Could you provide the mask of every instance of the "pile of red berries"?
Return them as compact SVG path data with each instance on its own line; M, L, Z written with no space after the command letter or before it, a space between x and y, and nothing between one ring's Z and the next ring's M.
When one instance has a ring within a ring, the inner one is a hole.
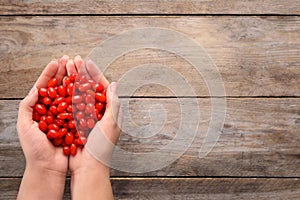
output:
M33 120L37 122L40 130L46 134L48 139L56 146L62 146L64 155L76 155L78 147L82 147L86 142L88 135L95 125L95 123L101 119L105 111L106 103L106 90L101 83L97 83L93 80L89 79L84 75L81 75L73 72L71 75L63 78L62 84L58 84L58 80L56 77L49 80L47 87L38 89L39 98L33 109Z

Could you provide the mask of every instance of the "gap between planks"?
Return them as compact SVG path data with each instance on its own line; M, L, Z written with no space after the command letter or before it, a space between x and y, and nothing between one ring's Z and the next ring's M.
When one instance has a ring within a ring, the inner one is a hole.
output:
M176 18L181 17L192 17L190 18L197 17L300 17L300 14L270 14L266 13L260 14L212 14L208 13L198 14L124 14L120 13L116 14L54 14L56 13L50 14L1 14L0 12L0 17L111 17L109 18L117 17L115 18L122 17L132 18L141 17L150 17L148 18L155 17L160 17L158 18L168 17L166 18L172 17Z

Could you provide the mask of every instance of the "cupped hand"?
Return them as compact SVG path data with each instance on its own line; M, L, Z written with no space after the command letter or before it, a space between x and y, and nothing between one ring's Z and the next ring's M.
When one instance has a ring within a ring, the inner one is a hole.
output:
M26 167L37 169L48 170L48 171L57 173L65 176L68 169L68 157L64 156L61 148L56 147L47 139L46 134L41 131L38 127L37 122L33 121L32 118L33 107L38 100L38 88L46 87L48 82L51 78L55 77L61 82L66 73L66 64L69 58L68 56L64 56L58 61L54 60L49 63L42 73L29 93L20 103L18 117L17 127L19 138L23 151L25 155L26 163Z
M112 153L113 147L117 142L121 133L120 126L119 106L119 102L116 90L117 90L117 86L114 82L110 84L109 83L97 67L93 62L89 60L85 62L78 56L73 60L69 60L66 65L68 75L74 72L83 74L87 77L103 84L107 91L106 95L107 101L106 109L102 119L98 122L96 124L94 128L88 138L87 137L88 142L85 147L78 149L76 156L70 158L69 163L69 167L71 171L72 175L83 173L90 172L94 170L98 171L99 170L109 171L108 159L110 158ZM93 137L92 134L99 136L101 134L110 145L106 148L96 148L102 146L103 142L99 140L99 137ZM87 145L92 142L92 146L97 149L90 148L89 149ZM101 156L102 157L107 160L101 163Z

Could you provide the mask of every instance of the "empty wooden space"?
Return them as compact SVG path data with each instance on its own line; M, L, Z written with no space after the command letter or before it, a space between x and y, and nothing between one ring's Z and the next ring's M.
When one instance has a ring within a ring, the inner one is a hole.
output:
M138 1L134 0L125 0L121 1L115 0L104 0L100 1L94 0L88 0L83 2L79 2L75 0L65 0L61 1L53 0L42 1L36 0L28 1L16 0L12 1L8 0L3 0L0 5L0 12L7 15L26 14L48 14L52 15L61 14L125 14L133 15L131 14L160 14L164 15L171 14L245 14L285 14L287 15L300 14L300 6L299 2L292 0L279 0L275 1L271 0L251 0L253 1L245 0L236 1L238 0L189 0L191 1L183 0L161 0L163 1L155 0L142 0Z
M152 0L98 1L94 0L82 1L69 0L61 1L52 0L42 1L13 1L5 0L0 3L0 191L0 199L15 199L24 170L25 162L15 126L17 121L18 104L26 95L43 69L51 59L67 54L71 57L80 55L85 58L105 41L128 31L152 27L175 31L186 36L202 47L213 62L222 78L225 94L211 97L211 89L204 74L198 72L193 64L174 52L150 47L125 52L114 60L104 72L109 81L119 81L119 93L124 114L123 119L123 132L118 145L127 152L142 153L156 152L166 146L168 155L178 157L175 161L154 171L142 173L136 173L114 169L111 170L113 188L116 199L298 199L300 195L300 24L300 2L292 0L255 0L251 1L245 0L189 0L164 1ZM123 77L138 67L158 63L170 69L163 73L152 70L140 71L138 75L140 79L151 80L164 80L170 71L177 75L189 85L192 90L188 89L176 79L169 81L167 85L153 84L142 85L132 92L135 83ZM225 100L226 106L217 109L215 114L221 117L225 109L224 123L223 127L212 126L213 100ZM195 131L193 138L185 137L181 143L190 145L182 155L178 155L178 149L167 145L172 142L177 134L189 136ZM139 167L147 165L134 157L129 162L115 153L114 163ZM216 141L207 141L207 132L211 126L218 136ZM64 199L70 199L70 181L68 177L66 184ZM199 157L200 148L205 146L211 150L205 157ZM196 120L192 115L197 109L200 114ZM165 44L178 42L165 38ZM151 160L148 162L159 162L159 160ZM197 51L190 48L190 53Z
M296 99L247 99L233 98L227 99L227 113L221 135L211 152L204 158L199 158L198 152L203 144L203 139L210 123L210 112L211 107L209 99L199 99L199 105L195 105L194 101L185 100L183 105L175 99L130 99L130 113L124 113L123 126L125 127L119 145L129 152L136 152L145 153L158 150L173 140L181 121L182 114L180 110L180 106L187 106L187 112L191 112L198 106L202 113L199 120L199 128L187 151L175 162L164 168L153 172L139 174L127 173L115 170L111 171L113 176L211 176L238 176L245 177L249 176L270 177L298 177L300 173L299 164L300 148L300 139L297 128L299 127L299 110L300 102ZM22 176L24 168L24 158L19 143L15 126L19 101L3 100L0 103L0 110L2 114L0 118L0 156L3 162L0 171L0 176L7 177ZM139 126L146 126L151 120L151 126L147 129L148 133L155 133L154 137L134 137L134 131L138 130L132 124L131 120ZM154 118L162 114L163 110L159 107L153 108L154 105L161 105L167 111L164 124ZM135 168L145 165L132 158ZM178 149L169 148L168 153L176 155ZM153 119L147 114L151 108L153 113L158 113L153 115ZM193 121L190 117L187 126L192 127ZM124 159L116 157L126 165ZM122 98L123 108L126 101ZM189 135L188 131L180 134Z
M275 178L274 179L266 178L259 179L255 178L205 178L124 178L112 178L112 184L116 199L195 199L199 199L203 200L208 199L219 199L238 200L242 197L246 199L297 199L299 195L300 180L295 178L282 180ZM2 185L3 188L0 194L0 198L10 200L15 198L15 193L17 193L18 186L20 183L20 179L8 178L2 178ZM67 179L65 191L64 199L70 199L70 195L69 191L70 181Z
M145 27L154 27L165 28L180 32L193 39L204 48L218 68L223 80L227 96L300 96L300 73L298 69L300 61L300 21L298 17L222 17L129 17L48 17L4 17L0 18L1 49L2 61L6 64L1 67L0 83L0 98L20 98L24 97L46 64L53 58L57 58L65 53L73 57L78 54L85 57L105 40L127 30ZM177 55L161 50L146 49L132 52L126 52L121 57L117 58L105 72L109 80L118 80L131 69L139 65L151 63L163 63L183 76L194 89L197 96L210 96L204 80L191 64ZM172 95L166 88L162 87L155 89L159 85L154 85L151 90L147 86L139 88L134 96L168 96ZM179 85L177 91L177 96L194 96ZM120 90L120 96L127 95L125 90ZM128 87L128 85L123 86L121 81L121 87ZM22 74L22 78L18 77Z

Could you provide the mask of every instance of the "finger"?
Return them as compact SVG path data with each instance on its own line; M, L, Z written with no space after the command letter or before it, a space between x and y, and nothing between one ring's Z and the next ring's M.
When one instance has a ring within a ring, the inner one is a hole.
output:
M107 92L107 103L105 112L103 118L103 122L107 121L116 125L118 124L118 121L120 105L117 93L117 84L116 82L112 82L109 86Z
M32 116L33 108L38 99L38 91L36 87L34 86L30 91L28 95L21 101L19 107L18 119L18 123L17 127L19 131L20 128L22 128L22 132L27 131L34 122L33 123Z
M108 80L105 78L103 74L96 65L95 63L90 60L87 60L86 62L86 66L87 72L93 80L97 82L98 84L99 82L106 88L107 88L109 84Z
M84 75L89 79L91 78L87 71L86 66L84 62L80 56L76 56L74 60L76 68L77 68L78 74Z
M84 62L80 56L78 55L77 55L74 60L74 62L77 72L79 72L81 68L84 64Z
M116 144L119 138L121 130L121 128L118 123L119 119L119 113L120 105L117 93L117 85L114 81L108 86L107 95L107 103L105 112L103 118L97 124L98 127L99 125L104 135L114 144Z
M119 103L117 93L117 85L114 81L108 86L107 97L107 105L105 113L101 121L95 125L95 126L88 137L87 144L86 142L85 148L95 159L108 166L109 166L111 158L112 152L119 138L121 132L119 127L118 127L116 119L118 118L119 108Z
M122 109L120 106L117 120L117 124L120 129L122 129L123 118L123 114Z
M50 62L43 71L42 73L36 82L35 85L36 88L46 87L49 80L54 77L58 70L59 66L58 67L58 62L55 60L54 60Z
M67 74L70 75L73 73L77 73L77 70L74 63L72 59L68 60L68 61L66 65Z
M62 80L66 73L66 64L69 59L69 56L65 55L59 60L58 66L59 64L58 70L55 76L58 80L59 85L60 84Z

